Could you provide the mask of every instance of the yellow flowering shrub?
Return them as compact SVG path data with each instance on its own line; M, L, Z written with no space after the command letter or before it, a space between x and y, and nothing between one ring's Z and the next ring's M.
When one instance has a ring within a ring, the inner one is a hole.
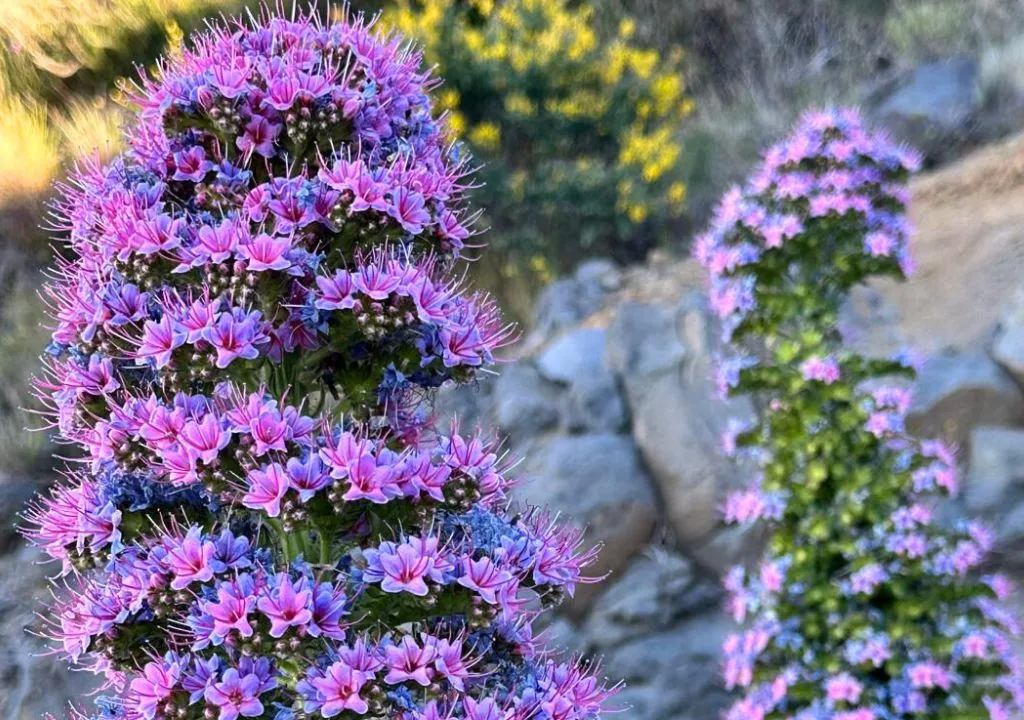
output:
M566 270L586 256L600 254L626 261L641 257L652 246L667 240L685 209L686 189L682 179L680 133L681 121L693 110L681 74L682 52L663 54L635 42L635 22L625 18L610 38L599 35L590 6L563 0L396 0L383 16L383 24L416 39L447 84L440 90L440 107L482 168L478 202L487 208L488 244L503 256L505 274L527 272L542 279Z

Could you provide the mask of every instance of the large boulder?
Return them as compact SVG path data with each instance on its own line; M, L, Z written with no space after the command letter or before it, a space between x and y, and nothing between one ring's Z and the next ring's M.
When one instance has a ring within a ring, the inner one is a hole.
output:
M609 434L556 436L545 442L536 444L527 457L523 482L517 489L517 495L531 504L547 506L586 527L586 541L591 544L599 543L603 546L596 563L589 571L594 575L619 572L644 548L652 536L658 517L656 499L635 447L629 436ZM600 586L596 585L580 585L568 610L576 618L585 612Z
M730 417L748 417L752 411L745 398L727 403L716 395L711 378L714 337L701 297L689 296L679 306L623 304L609 330L605 359L619 375L629 404L634 439L663 499L667 520L685 549L703 565L717 572L738 559L748 547L746 534L733 532L723 533L718 509L726 493L752 477L722 455L720 439Z
M589 646L602 651L622 644L639 636L661 632L686 617L701 613L718 606L721 600L721 591L717 581L707 578L688 560L682 556L652 548L649 552L634 560L627 570L597 599L580 632Z
M576 326L585 318L601 309L608 293L618 288L622 279L620 270L610 260L594 259L581 264L572 276L560 279L548 285L539 295L534 305L534 318L533 327L519 349L523 355L530 355L560 333Z
M926 62L916 67L877 107L876 118L901 139L912 143L929 158L938 161L951 157L951 153L969 136L982 104L982 95L977 61L969 56Z
M639 636L624 644L606 651L604 670L609 677L624 679L625 687L615 701L620 705L630 708L629 717L647 720L707 720L718 717L730 700L721 680L721 645L726 635L735 628L717 608L706 613L691 617L660 632Z
M581 327L568 332L554 341L540 353L536 360L537 367L541 375L548 380L565 384L570 384L580 377L601 372L603 368L603 360L607 331L602 328Z
M555 384L544 379L533 364L525 360L502 367L500 374L494 383L493 400L494 419L500 429L509 435L514 442L535 437L557 424L559 419L559 395L563 390Z
M1015 561L1024 545L1024 429L989 427L980 427L973 430L971 459L961 500L968 516L981 516L995 530L998 553L1008 564L1019 568L1024 567L1024 558Z
M991 353L996 362L1008 372L1023 389L1024 387L1024 288L1019 288L1012 301L1002 314L994 331L991 349Z
M907 428L920 437L939 437L961 450L963 459L969 458L971 432L977 426L1014 426L1024 424L1024 396L1016 384L989 356L982 352L947 352L928 359L915 385L913 403L907 418Z

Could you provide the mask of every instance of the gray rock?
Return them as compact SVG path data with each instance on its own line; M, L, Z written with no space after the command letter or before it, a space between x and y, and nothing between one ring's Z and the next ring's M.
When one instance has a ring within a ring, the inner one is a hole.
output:
M11 720L34 720L48 713L59 714L72 701L87 708L91 701L87 695L99 686L94 676L84 672L72 672L53 656L40 654L46 649L41 641L27 632L31 629L39 631L40 620L34 615L39 603L47 594L46 572L55 570L52 565L42 566L37 552L25 546L15 552L0 557L0 717Z
M967 136L983 102L977 61L972 58L962 57L940 60L921 64L881 103L876 112L876 117L901 139L913 143L929 157L938 160L948 156L951 147Z
M742 485L749 476L721 454L720 437L731 417L747 417L753 412L745 400L726 403L715 394L711 378L711 357L716 343L702 302L687 297L677 309L661 305L624 305L610 327L606 355L609 365L620 373L631 415L633 437L660 492L670 526L689 553L699 553L700 562L719 572L734 561L746 545L739 543L714 543L714 552L699 552L723 530L717 509L729 489ZM685 350L679 336L685 337L689 347Z
M605 361L611 370L621 376L630 391L630 385L643 384L646 377L678 367L686 355L686 350L678 336L675 325L676 319L674 311L668 306L628 302L620 306L610 327L606 338Z
M966 474L963 502L969 516L981 515L996 530L996 545L1001 554L1006 550L1018 548L1024 540L1024 517L1021 512L1024 508L1024 429L981 427L973 429L971 444L972 448L970 464ZM1016 557L1019 553L1006 553L1006 557ZM1013 563L1018 566L1023 563Z
M590 575L599 575L621 570L650 540L658 516L655 497L634 445L628 436L608 434L575 436L557 436L535 447L528 457L524 480L518 489L518 496L535 505L545 505L586 527L587 542L604 544ZM576 618L584 612L599 590L598 585L581 585L568 609Z
M610 261L597 259L583 263L571 277L560 279L548 285L539 295L535 303L533 328L523 343L521 350L526 354L531 354L562 332L574 327L603 306L607 292L615 289L621 284L621 273Z
M963 459L969 458L971 430L979 426L1014 426L1024 424L1024 397L1017 386L991 358L980 352L945 353L929 358L915 385L914 400L907 418L907 427L913 433L922 437L939 437L962 450Z
M603 370L594 374L583 375L574 379L565 396L562 409L562 417L565 428L571 432L586 433L620 432L625 428L628 418L625 404L616 378L609 372Z
M433 410L439 426L446 431L456 422L461 428L486 427L492 425L491 416L492 394L495 383L490 377L485 377L478 382L467 385L448 384L440 389L434 401Z
M494 401L494 416L498 426L516 441L535 437L557 424L559 417L559 395L564 391L560 387L543 379L533 365L525 361L504 366L496 381L493 395Z
M661 632L642 636L608 652L605 656L605 672L609 677L625 679L626 687L615 701L631 708L630 717L646 720L706 720L717 717L730 700L723 688L720 672L720 647L727 634L735 628L717 609L689 619Z
M622 282L622 274L619 268L611 261L603 258L596 258L583 262L574 273L575 280L585 286L596 286L605 291L613 291L618 289Z
M45 483L42 479L18 475L13 475L0 472L0 553L4 552L17 542L16 524L20 513L24 510L27 503L44 487Z
M1024 388L1024 286L1018 290L1010 304L1003 313L995 330L991 349L991 353L996 362L1008 372L1020 386Z
M548 380L569 384L581 377L602 372L602 363L606 340L607 331L600 328L578 328L561 336L550 345L537 357L536 364L541 375Z
M653 549L645 555L636 559L622 575L597 599L582 630L590 646L603 650L617 646L636 637L661 631L688 615L696 614L718 605L722 596L718 584L702 577L688 560L681 556Z

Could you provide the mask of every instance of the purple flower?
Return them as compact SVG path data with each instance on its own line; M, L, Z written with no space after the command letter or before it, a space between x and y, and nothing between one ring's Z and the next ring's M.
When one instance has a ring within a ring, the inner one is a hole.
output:
M246 124L244 132L236 141L236 146L248 157L255 153L267 158L273 157L276 153L276 141L281 129L280 125L272 123L261 115L254 115L252 119Z
M347 710L362 715L368 711L370 705L359 695L367 679L363 673L355 670L345 663L340 661L332 664L325 671L325 677L315 678L310 682L319 694L318 702L321 714L328 718Z
M280 515L282 499L289 489L290 485L288 476L284 468L275 462L259 470L252 470L247 474L248 488L241 500L242 504L249 508L261 510L267 513L270 517L275 518Z
M828 357L811 357L803 362L799 368L805 380L812 381L818 381L828 385L837 382L840 378L840 370L838 362L834 358Z
M226 671L219 682L213 683L206 687L204 694L206 701L219 710L218 720L235 720L238 716L249 717L257 717L263 714L264 708L258 697L260 693L260 679L254 674L248 674L242 677L236 669L232 668Z
M218 315L212 326L207 327L202 334L203 339L212 345L217 354L216 367L222 369L227 368L236 358L251 360L260 356L256 345L267 339L261 328L262 320L259 310L247 314L240 311L231 313L225 312Z
M271 622L270 637L279 638L291 627L304 628L312 618L311 606L312 592L300 585L298 589L286 574L280 573L273 584L257 602L257 607Z
M219 564L221 572L225 567L214 559L216 550L213 543L204 539L199 528L194 525L179 543L169 543L164 560L174 577L170 587L175 590L183 589L193 582L207 582L213 579Z
M149 320L145 322L142 340L139 346L135 350L135 357L140 359L153 358L157 369L163 368L169 364L175 350L185 344L187 340L187 333L183 326L167 314L158 323Z

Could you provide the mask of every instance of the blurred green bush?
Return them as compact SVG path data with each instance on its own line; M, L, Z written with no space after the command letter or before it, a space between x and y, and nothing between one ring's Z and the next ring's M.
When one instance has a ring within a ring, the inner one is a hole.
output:
M399 0L384 13L384 23L420 41L446 83L439 93L453 125L481 167L477 204L487 209L479 225L489 228L485 240L501 265L490 270L508 280L543 281L594 254L626 261L640 259L650 248L677 238L687 195L681 172L680 122L694 109L684 87L680 49L662 52L639 45L634 39L635 21L623 15L612 32L598 33L591 6L567 0Z

